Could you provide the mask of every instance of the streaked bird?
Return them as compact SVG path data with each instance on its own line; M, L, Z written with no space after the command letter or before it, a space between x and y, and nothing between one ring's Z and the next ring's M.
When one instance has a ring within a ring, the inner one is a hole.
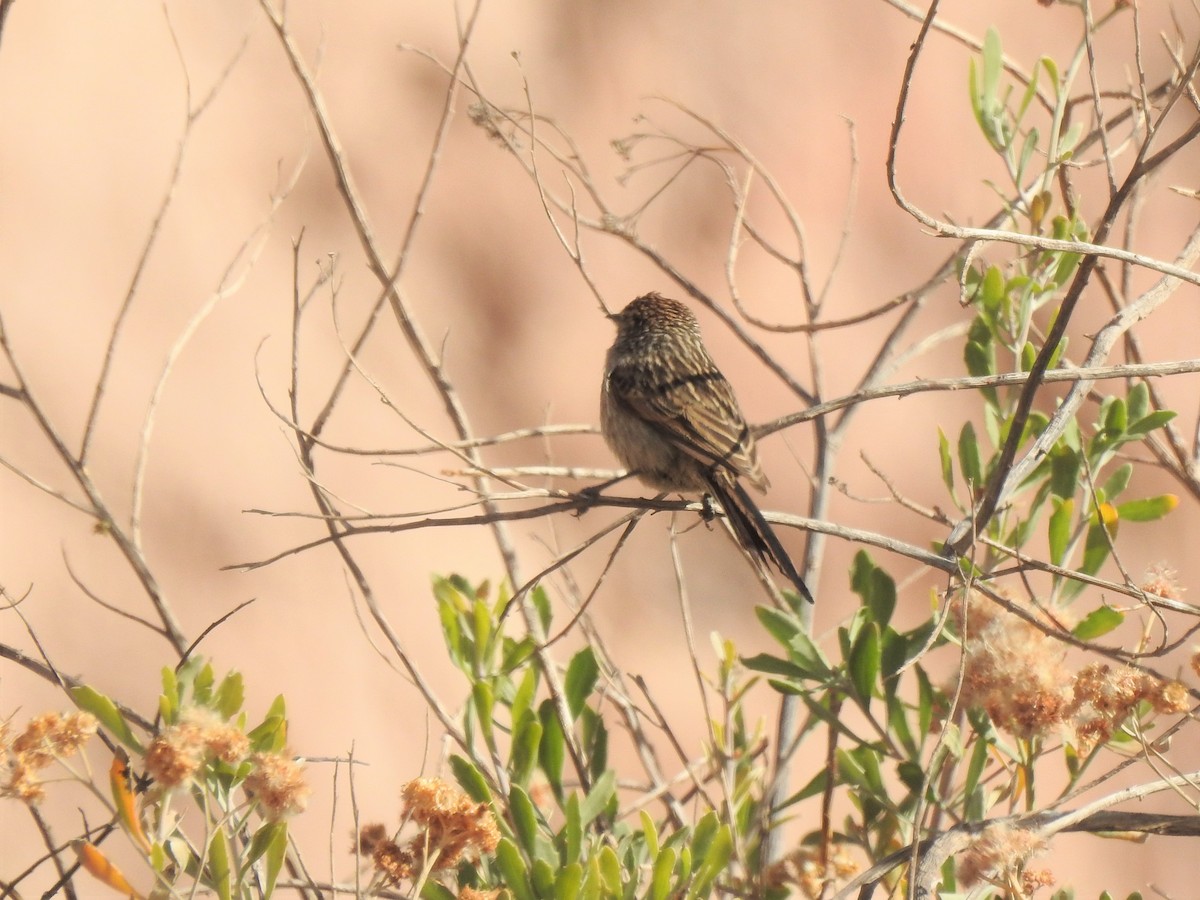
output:
M619 331L608 353L601 400L601 427L607 443L625 467L651 487L661 491L708 494L720 504L740 545L759 561L772 563L810 603L812 596L774 532L742 483L743 479L764 493L769 484L758 460L755 439L745 421L731 387L704 347L697 319L685 305L652 292L636 299L611 317Z

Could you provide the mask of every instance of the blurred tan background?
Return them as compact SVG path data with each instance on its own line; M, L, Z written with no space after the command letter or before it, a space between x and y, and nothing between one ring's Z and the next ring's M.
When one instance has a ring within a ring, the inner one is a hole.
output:
M207 638L201 652L246 674L252 716L286 692L295 751L310 757L354 754L369 763L356 777L364 819L396 821L399 784L436 766L440 745L420 697L369 645L336 554L323 547L249 573L221 570L321 536L317 522L246 514L246 509L313 512L289 435L258 392L285 407L290 347L293 242L299 235L302 290L336 260L337 324L352 336L377 294L295 79L261 8L239 0L166 3L179 53L158 2L15 2L0 42L0 314L29 383L69 446L77 447L106 342L166 188L187 117L245 45L229 76L190 132L179 180L118 343L89 469L115 510L128 515L135 453L151 393L171 346L233 265L245 280L201 324L169 375L150 445L143 524L147 557L191 636L244 599L257 601ZM523 78L536 108L574 138L597 182L617 208L635 209L661 174L617 180L627 167L609 143L648 126L689 127L658 95L684 103L742 140L777 178L805 221L811 272L824 284L843 225L851 177L849 120L856 139L858 190L846 253L827 296L827 318L850 317L920 284L953 247L929 237L890 200L883 169L900 76L918 24L884 2L484 2L467 59L492 101L524 108ZM553 235L529 178L466 115L473 98L462 91L401 286L482 435L546 423L598 423L597 391L611 327ZM318 82L380 244L391 261L407 226L445 95L446 74L410 46L450 63L456 51L454 8L443 2L300 2L289 3L290 24ZM163 666L175 662L165 642L89 601L66 568L111 604L148 616L144 594L93 523L6 471L0 473L0 579L55 664L150 714ZM665 515L642 524L591 609L621 668L645 676L678 731L697 749L704 734L668 557ZM848 488L831 509L832 519L925 546L945 535L897 506L859 460L860 450L921 504L947 506L936 463L936 425L955 435L972 399L929 394L873 404L860 413L837 474ZM907 195L934 214L980 225L998 205L985 179L1004 182L967 105L967 49L935 38L917 77L899 162ZM463 687L445 662L429 585L431 572L500 579L502 564L486 531L437 529L363 538L354 544L412 654L450 704ZM720 299L732 206L714 171L690 172L639 221L639 234ZM769 648L751 612L759 589L722 536L699 527L681 538L702 661L712 668L707 636L717 630L747 654ZM1195 862L1167 837L1142 845L1064 838L1046 864L1092 897L1100 888L1185 890ZM1040 53L1066 61L1079 33L1079 10L1028 3L947 2L942 17L978 37L993 23L1025 70ZM343 499L375 513L431 508L468 497L431 478L453 459L417 460L424 472L326 457L324 473ZM451 439L441 404L387 314L360 362L419 426ZM325 435L334 444L394 449L425 444L357 378ZM796 410L796 401L708 314L702 316L709 344L756 422ZM666 277L615 239L585 235L587 265L610 309L650 289L683 296ZM301 408L312 416L343 359L327 285L313 299L302 330ZM78 493L28 414L1 400L3 460L74 497ZM852 390L894 317L822 336L826 397ZM1186 503L1170 523L1145 526L1124 556L1132 571L1165 560L1193 583L1195 510ZM804 513L809 425L767 439L763 459L774 486L765 506ZM738 275L748 306L761 316L794 323L803 316L792 275L759 255L748 254ZM614 465L595 435L514 444L486 455L495 464ZM1195 357L1198 316L1188 288L1141 333L1151 360ZM577 521L541 521L515 530L528 574L610 519L600 510ZM831 541L818 585L817 632L827 633L854 607L845 572L856 547ZM1195 202L1175 197L1147 215L1139 250L1170 258L1195 222ZM0 673L0 716L20 720L63 702L49 686L9 664ZM323 854L332 811L331 767L313 765L311 811L296 824L303 843ZM38 847L24 810L0 803L3 877ZM873 554L901 582L912 621L926 614L935 579L906 560ZM308 154L252 268L234 257L266 214L272 190ZM892 380L962 374L956 343L901 370ZM809 358L803 336L765 335L760 339L806 384ZM970 318L947 289L928 306L913 336ZM1190 422L1195 413L1196 379L1174 378L1160 388ZM1104 33L1098 47L1125 65L1132 36L1129 20ZM35 652L17 615L0 618L2 641ZM595 551L571 567L586 591L606 558ZM1099 297L1079 311L1078 335L1107 317ZM1145 60L1152 82L1171 67L1155 43ZM78 826L70 804L52 815L65 835ZM339 853L350 843L343 807L334 834ZM1147 494L1173 488L1148 476L1134 487ZM547 184L562 189L552 162L541 159ZM760 713L772 717L775 697L763 691ZM1146 10L1147 34L1167 26ZM803 536L786 534L785 543L799 555ZM1084 208L1096 213L1100 184Z

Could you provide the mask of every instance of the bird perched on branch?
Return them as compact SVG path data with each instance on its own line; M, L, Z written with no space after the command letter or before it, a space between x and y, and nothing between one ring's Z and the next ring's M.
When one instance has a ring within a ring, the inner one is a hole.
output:
M758 460L754 437L745 421L731 387L704 347L696 317L684 304L652 292L633 300L621 312L609 315L619 331L608 353L601 400L601 425L605 440L624 466L652 488L671 492L708 494L720 504L740 545L760 562L773 564L810 603L812 596L774 532L743 485L743 478L762 493L769 485Z

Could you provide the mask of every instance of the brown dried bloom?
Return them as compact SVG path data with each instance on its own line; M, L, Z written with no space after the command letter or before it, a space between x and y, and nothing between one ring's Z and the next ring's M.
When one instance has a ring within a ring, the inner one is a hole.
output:
M10 765L8 774L0 788L0 796L10 797L30 805L40 802L46 795L41 781L37 776L34 769L26 763L18 756Z
M12 797L28 804L35 804L44 797L44 789L37 772L59 759L63 759L76 753L98 729L98 721L90 713L76 712L65 715L51 712L35 716L9 745L8 740L11 730L8 723L4 723L0 736L0 768L5 774L0 784L0 796Z
M437 855L435 870L453 868L462 857L474 858L494 852L500 838L500 833L494 818L486 803L474 803L464 792L439 778L419 778L407 783L402 790L405 817L410 819L424 832L411 840L410 845L414 850L426 848Z
M1165 682L1148 673L1126 666L1114 667L1106 663L1094 663L1081 670L1075 677L1071 715L1080 752L1085 754L1110 739L1143 700L1149 703L1160 713L1176 713L1185 711L1189 704L1189 695L1185 686L1176 681Z
M304 778L303 765L281 754L257 753L252 758L254 768L244 783L244 788L258 803L269 819L275 820L302 812L306 807L311 790Z
M1157 563L1147 568L1143 581L1139 586L1142 591L1148 594L1153 594L1168 599L1181 599L1185 589L1179 583L1177 571L1172 567L1164 563Z
M363 856L369 857L376 869L384 875L387 883L395 884L402 880L412 878L416 871L414 857L408 849L402 848L393 841L382 823L370 823L362 827L358 836L357 849Z
M970 887L984 881L1001 886L1028 884L1028 893L1040 886L1053 883L1048 872L1042 870L1029 874L1034 876L1027 880L1025 866L1030 857L1046 848L1044 840L1032 832L1002 824L993 824L984 829L960 858L958 866L958 877L964 887Z
M500 889L486 890L477 890L470 887L462 887L458 894L457 900L494 900L500 896Z
M99 724L93 715L82 712L77 712L63 716L57 713L44 713L31 720L23 731L13 742L11 750L33 768L44 768L56 759L70 756L79 750L87 740L96 733Z
M1200 675L1200 647L1194 650L1190 663L1192 669L1195 674Z
M963 641L965 663L962 702L985 710L995 724L1025 738L1044 734L1063 721L1072 698L1069 674L1063 664L1064 648L1032 624L1008 612L980 595L972 593L967 607ZM962 597L955 599L955 619L962 622Z
M244 759L249 749L249 739L237 728L221 719L214 711L202 708L192 708L184 711L179 722L166 728L152 741L146 756L147 770L154 779L164 786L174 787L194 776L206 759L215 758L231 765Z
M823 894L827 883L845 882L858 873L860 867L843 844L836 844L832 847L823 871L820 862L818 849L806 846L800 847L778 862L773 864L766 874L767 886L775 888L783 888L789 885L796 885L806 897L815 900Z

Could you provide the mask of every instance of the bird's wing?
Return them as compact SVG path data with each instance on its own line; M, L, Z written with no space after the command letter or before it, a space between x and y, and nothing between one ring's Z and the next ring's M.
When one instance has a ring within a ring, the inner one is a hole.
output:
M757 486L765 487L766 481L757 460L754 439L741 413L729 383L715 367L699 371L680 373L657 371L632 370L618 367L609 375L609 389L614 399L644 422L657 429L662 436L685 453L707 466L721 466L735 474L744 476Z

